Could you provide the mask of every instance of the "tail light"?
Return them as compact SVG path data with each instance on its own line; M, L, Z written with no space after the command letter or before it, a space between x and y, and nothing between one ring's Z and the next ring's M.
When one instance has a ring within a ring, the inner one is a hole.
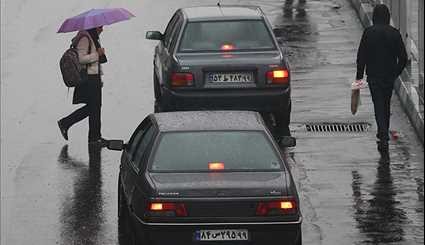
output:
M224 44L221 46L221 50L224 51L231 51L235 49L235 46L232 44Z
M192 86L193 84L194 79L192 73L173 73L171 77L171 86L175 87Z
M185 217L187 216L187 212L184 204L183 203L179 203L159 202L153 202L148 204L148 214L151 216L170 216Z
M212 162L208 164L208 165L209 170L215 171L224 170L225 168L225 167L224 163L220 162Z
M257 216L270 216L279 215L296 214L298 209L297 204L295 199L291 198L289 199L288 199L276 201L260 202L257 206L256 213Z
M278 70L269 71L266 73L267 81L270 84L288 84L289 82L289 74L288 70L284 69L280 69Z

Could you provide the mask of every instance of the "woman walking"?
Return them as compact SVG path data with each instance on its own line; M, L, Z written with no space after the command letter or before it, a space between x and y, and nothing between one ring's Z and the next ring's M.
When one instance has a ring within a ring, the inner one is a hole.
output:
M76 123L88 117L89 119L89 127L88 140L89 144L96 144L105 146L107 142L101 135L101 114L102 92L102 80L101 82L102 69L101 64L106 62L105 50L100 46L99 37L103 30L103 26L101 26L85 30L79 31L77 35L73 40L73 44L76 48L78 52L80 64L86 67L87 69L88 78L86 82L75 88L73 96L73 104L79 104L84 103L85 105L57 122L61 133L65 140L68 140L68 132L69 128Z

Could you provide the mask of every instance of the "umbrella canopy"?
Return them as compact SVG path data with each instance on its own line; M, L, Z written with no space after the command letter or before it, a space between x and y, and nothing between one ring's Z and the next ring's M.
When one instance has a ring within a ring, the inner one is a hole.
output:
M63 33L77 31L82 30L86 30L97 27L111 24L122 21L127 20L134 16L132 13L125 9L121 8L107 8L103 9L92 9L86 12L80 14L76 16L66 19L59 29L57 33Z

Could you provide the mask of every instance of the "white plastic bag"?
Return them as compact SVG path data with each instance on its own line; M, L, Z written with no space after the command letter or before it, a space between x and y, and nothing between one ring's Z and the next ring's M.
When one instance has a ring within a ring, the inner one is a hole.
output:
M356 80L351 84L351 88L352 90L356 90L363 89L367 87L367 82L362 79L363 80Z
M351 98L351 111L353 115L357 113L359 105L361 105L360 92L360 90L365 88L367 87L367 83L363 80L355 80L351 85L351 91L352 89Z

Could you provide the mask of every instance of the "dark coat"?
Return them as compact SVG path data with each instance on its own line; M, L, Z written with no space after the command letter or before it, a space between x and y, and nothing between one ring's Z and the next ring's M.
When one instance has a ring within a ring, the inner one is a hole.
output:
M83 103L87 104L90 103L94 103L100 105L101 101L101 90L102 86L101 77L99 74L88 74L88 81L77 87L75 87L73 97L73 104L78 104ZM86 32L86 34L90 35L90 38L88 46L88 54L92 54L93 50L97 50L95 48L100 47L99 41L98 40L99 38L95 29L91 29ZM76 38L73 39L74 46L78 46L78 43L74 43L74 40L82 40L81 38L77 39L78 35L81 35L81 33L78 33ZM92 49L91 44L93 42L96 47ZM99 69L100 72L100 66Z
M356 79L360 80L363 78L365 67L367 76L381 80L393 81L401 74L407 63L407 54L403 40L399 31L393 27L389 25L390 21L390 14L388 8L384 5L377 5L374 10L373 17L374 25L365 29L359 47L357 57L357 72Z
M100 75L88 75L88 81L82 85L81 86L75 87L73 97L73 104L78 104L83 103L87 104L91 102L95 102L95 103L100 105L101 103L101 95L102 83L100 77Z

